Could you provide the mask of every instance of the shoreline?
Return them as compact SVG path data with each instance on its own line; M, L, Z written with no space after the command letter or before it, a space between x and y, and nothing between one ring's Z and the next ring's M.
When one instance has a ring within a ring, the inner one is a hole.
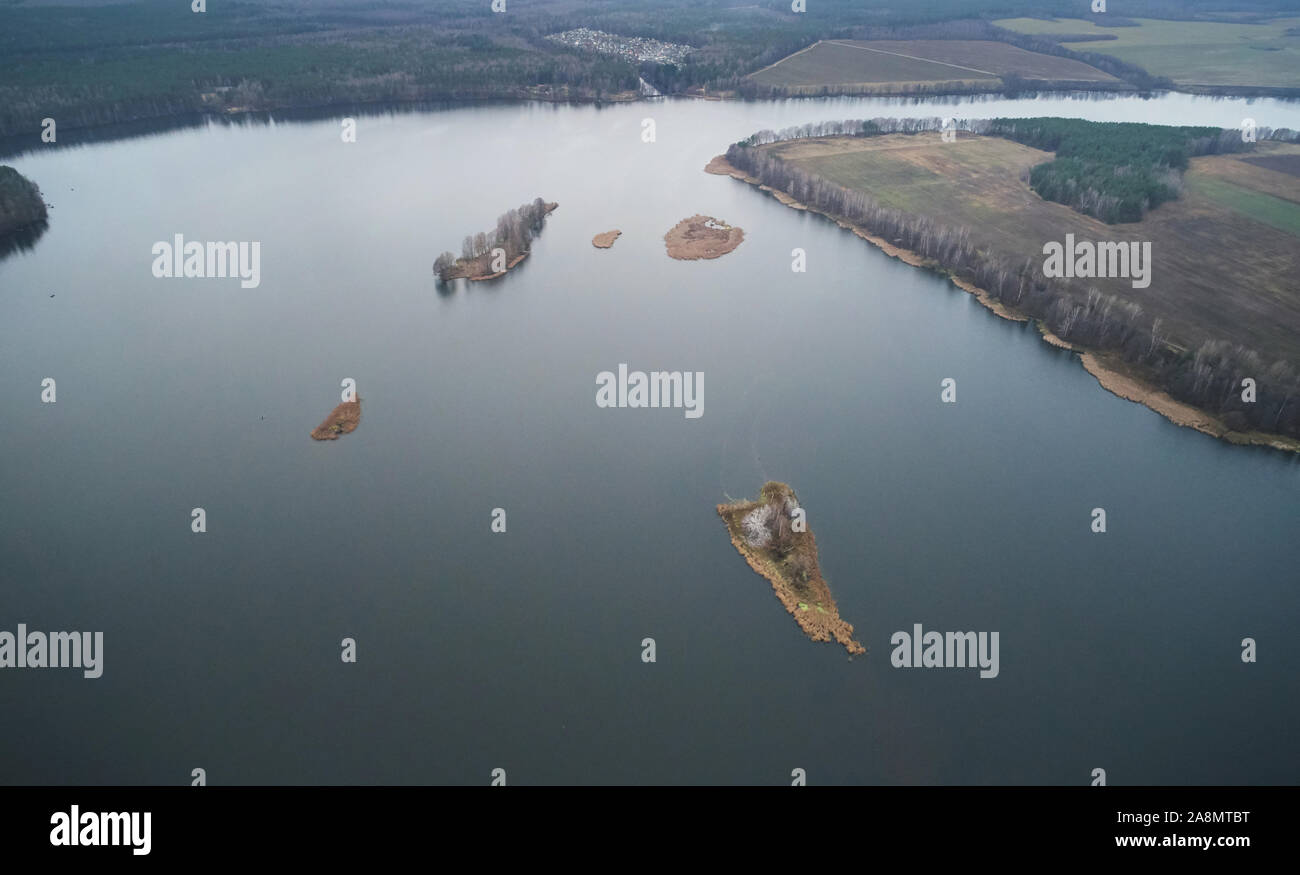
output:
M157 126L166 129L211 120L239 120L249 117L301 113L308 118L333 118L344 112L381 115L386 107L418 112L423 108L436 109L438 105L467 106L498 103L519 104L534 102L583 106L632 103L669 98L723 101L762 102L781 100L813 100L829 98L860 98L865 99L907 97L925 100L952 97L1002 95L1009 98L1062 93L1104 93L1115 96L1181 94L1220 97L1234 99L1268 99L1293 100L1300 97L1300 88L1277 86L1246 86L1203 84L1192 84L1143 90L1135 86L1130 89L1069 87L1026 88L1011 94L1003 88L984 91L961 89L920 92L897 89L862 92L832 90L817 94L789 94L767 97L743 97L733 89L715 93L663 93L651 96L628 91L597 97L544 94L508 94L473 96L425 96L406 98L312 100L255 107L190 107L181 112L140 115L109 122L60 125L60 133L73 135L65 141L44 146L45 150L102 141L99 136L118 128L145 127L152 133ZM30 151L28 126L0 134L0 156L11 157ZM124 130L118 137L109 133L102 140L128 139L139 134ZM77 134L91 135L84 142Z
M457 276L449 276L447 280L462 278L472 282L483 281L495 279L505 275L508 271L516 266L526 258L529 254L531 250L526 250L507 263L505 270L483 275L472 275L464 274Z
M1141 404L1176 425L1189 428L1236 445L1265 447L1300 454L1300 440L1261 432L1241 432L1232 430L1219 418L1205 410L1175 399L1156 385L1127 372L1109 361L1105 352L1079 346L1056 336L1037 320L1005 304L974 284L943 270L917 253L897 246L863 228L799 202L784 192L779 192L731 165L722 154L708 162L704 172L732 177L774 195L779 202L793 208L818 213L881 249L886 254L913 266L930 269L943 274L957 287L971 294L982 305L999 317L1010 321L1035 323L1043 340L1050 345L1077 354L1085 371L1097 379L1103 389L1124 400Z

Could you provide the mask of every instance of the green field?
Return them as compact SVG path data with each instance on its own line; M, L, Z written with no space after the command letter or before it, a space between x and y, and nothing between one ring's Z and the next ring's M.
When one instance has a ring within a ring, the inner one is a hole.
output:
M883 86L947 82L997 86L1005 76L1015 75L1026 79L1118 83L1115 78L1082 62L1029 51L1001 42L986 40L829 40L816 43L748 77L758 84L795 90L799 89L874 85Z
M1188 190L1245 215L1249 218L1300 237L1300 205L1290 201L1240 186L1222 179L1194 174L1187 179Z
M1061 35L1097 35L1097 41L1067 42L1061 44L1068 49L1109 55L1181 85L1203 85L1300 87L1300 22L1300 18L1278 19L1265 24L1243 24L1216 22L1137 19L1137 27L1098 27L1090 21L1075 19L1052 20L1018 18L997 20L994 24L1020 33L1044 36Z

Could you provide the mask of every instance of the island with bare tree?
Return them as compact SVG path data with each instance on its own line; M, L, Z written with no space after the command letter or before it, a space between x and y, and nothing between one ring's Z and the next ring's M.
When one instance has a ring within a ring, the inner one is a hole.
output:
M718 505L716 509L729 530L732 542L754 571L769 580L777 597L813 641L838 641L852 654L865 654L865 648L853 638L854 627L841 618L829 588L820 571L815 536L807 528L804 513L792 488L784 483L769 481L761 488L759 499Z
M434 262L433 269L440 281L446 282L459 277L475 281L494 279L503 275L522 261L530 253L531 241L540 234L547 216L558 207L558 203L545 201L541 197L499 216L494 230L466 236L462 244L462 253L458 259L451 251L442 252Z

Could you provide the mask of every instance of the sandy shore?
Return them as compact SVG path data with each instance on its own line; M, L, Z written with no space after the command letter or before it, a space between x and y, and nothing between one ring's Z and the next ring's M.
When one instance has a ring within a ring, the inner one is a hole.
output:
M1188 427L1235 444L1264 446L1300 453L1300 441L1279 435L1257 432L1239 432L1229 429L1223 421L1206 411L1176 400L1159 388L1119 369L1107 362L1105 354L1073 344L1053 334L1039 322L1038 327L1044 342L1079 354L1083 367L1098 380L1100 385L1117 396L1143 405L1179 426ZM887 254L914 266L940 269L937 265L915 252L898 247L863 228L793 200L781 192L778 201L790 206L819 213L875 245ZM989 292L965 280L949 275L950 280L958 287L970 293L983 305L1001 318L1019 322L1036 321L993 297ZM730 176L772 193L771 188L731 165L723 154L712 159L705 168L705 172Z
M311 437L316 440L336 440L343 434L348 434L355 430L359 424L361 414L360 399L339 404L316 429L311 432Z
M471 281L480 281L496 279L502 276L521 262L530 254L529 251L525 251L509 261L506 266L505 270L485 274L475 275L462 275Z
M592 240L593 247L607 249L612 247L616 239L622 234L621 230L614 230L600 233L594 236Z

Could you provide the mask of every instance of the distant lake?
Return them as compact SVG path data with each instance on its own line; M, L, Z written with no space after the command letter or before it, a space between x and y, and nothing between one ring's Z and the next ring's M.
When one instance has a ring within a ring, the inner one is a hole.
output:
M1045 345L1032 327L1000 320L942 278L904 265L824 219L786 208L747 184L701 172L708 159L753 131L831 118L1069 115L1099 120L1300 128L1300 103L1171 95L959 100L660 101L604 107L522 104L357 116L356 143L342 143L340 118L238 122L23 154L7 161L39 184L52 206L49 230L29 249L0 260L0 630L103 631L104 676L58 669L0 671L0 783L187 784L200 766L211 784L484 783L501 767L511 783L787 783L803 768L810 783L1087 784L1098 767L1111 785L1297 783L1300 460L1271 450L1231 447L1105 392L1072 355ZM767 478L794 485L819 545L822 569L866 656L810 641L729 542L715 504L755 494ZM528 259L501 281L437 287L430 264L505 211L540 196L559 203ZM151 246L176 236L261 243L261 285L245 290L236 279L154 279ZM890 635L919 623L928 631L998 631L1001 673L891 667ZM618 368L704 372L703 412L597 408L595 375ZM717 261L677 262L664 255L664 231L697 212L743 227L745 243ZM307 436L339 401L343 379L355 378L364 411L356 433L318 444ZM610 251L592 248L591 236L617 227L624 233ZM957 380L958 403L939 403L940 380ZM1108 532L1091 533L1091 508L1106 508ZM1258 663L1241 662L1244 637L1258 641ZM57 403L40 403L45 377L57 380ZM790 271L792 249L807 251L807 273ZM341 662L341 639L356 640L356 664ZM207 511L207 533L190 531L194 507ZM490 531L493 508L506 509L507 532ZM655 639L657 662L642 662L642 639Z

